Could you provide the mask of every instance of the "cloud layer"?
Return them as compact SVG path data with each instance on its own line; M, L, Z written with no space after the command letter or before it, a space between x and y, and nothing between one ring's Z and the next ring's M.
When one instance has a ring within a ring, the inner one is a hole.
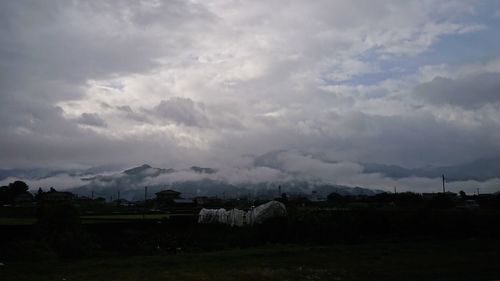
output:
M81 168L109 164L132 166L142 163L175 168L196 165L216 168L229 178L280 177L279 170L254 166L255 157L274 151L294 151L286 160L287 174L300 172L308 179L368 186L393 185L393 178L363 173L362 163L377 163L412 168L431 165L457 165L482 158L500 158L500 39L495 35L500 23L495 11L500 10L500 4L482 1L292 1L285 4L280 1L59 1L33 2L5 1L0 4L0 148L0 168L48 167L61 168ZM408 182L409 188L422 189L426 179Z

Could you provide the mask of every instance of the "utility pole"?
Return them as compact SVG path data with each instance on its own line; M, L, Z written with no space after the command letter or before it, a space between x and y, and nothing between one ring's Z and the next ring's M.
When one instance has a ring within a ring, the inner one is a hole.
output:
M445 187L445 180L446 182L445 176L446 175L442 174L442 182L443 194L446 192Z
M147 186L145 186L144 189L144 209L143 216L143 220L145 219L145 215L147 207L146 208L147 196Z
M479 195L480 194L479 189L478 187L477 189L477 195Z
M394 186L394 194L397 194L397 186Z
M92 191L91 194L91 198L93 201L94 197L94 191Z

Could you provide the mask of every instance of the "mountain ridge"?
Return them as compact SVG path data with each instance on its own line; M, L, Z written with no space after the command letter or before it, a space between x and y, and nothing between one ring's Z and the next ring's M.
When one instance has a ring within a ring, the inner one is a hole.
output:
M217 172L216 169L194 166L187 169L180 170L157 168L145 164L110 175L99 175L87 179L88 183L82 186L70 189L69 190L81 194L86 194L93 191L100 196L112 196L119 190L122 197L131 200L138 200L143 198L144 194L143 187L147 185L151 195L159 191L166 189L172 189L181 192L182 196L190 198L197 196L224 196L228 198L250 197L267 199L281 196L278 191L280 185L282 191L291 194L300 194L308 196L315 190L315 196L325 197L332 192L336 192L345 195L371 195L382 192L381 190L347 186L324 183L319 183L295 180L279 182L267 182L255 183L245 182L236 184L227 182L216 178L209 178ZM158 180L163 176L167 176L181 171L194 173L198 177L193 179L165 180L166 181Z

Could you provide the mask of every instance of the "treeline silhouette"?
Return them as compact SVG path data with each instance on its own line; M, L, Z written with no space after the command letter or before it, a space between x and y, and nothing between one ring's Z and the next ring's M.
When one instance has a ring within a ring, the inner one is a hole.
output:
M29 187L25 182L21 181L17 181L10 183L6 186L1 186L0 189L0 206L8 204L13 204L15 201L15 199L22 195L25 195L33 197L31 193L28 192Z

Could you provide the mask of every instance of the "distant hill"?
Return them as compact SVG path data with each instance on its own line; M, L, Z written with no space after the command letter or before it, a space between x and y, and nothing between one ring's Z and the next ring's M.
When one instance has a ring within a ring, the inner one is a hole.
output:
M169 188L182 192L184 197L205 196L212 196L270 198L278 196L278 185L282 187L283 192L312 196L312 191L316 197L325 197L332 192L344 195L371 195L381 191L372 186L368 187L355 187L332 184L319 180L304 180L304 174L297 170L289 171L283 164L283 153L287 151L274 151L255 157L253 166L258 168L263 167L274 170L289 176L286 180L254 183L246 182L236 184L228 182L222 171L209 167L192 166L184 169L159 168L146 164L126 169L115 166L101 166L84 170L18 169L0 169L0 180L4 181L10 178L31 181L42 181L41 187L47 188L59 179L63 177L63 183L69 183L64 189L69 189L80 195L90 195L93 190L95 196L109 198L116 195L119 189L121 198L136 200L144 198L144 186L148 186L149 193L151 197L158 191ZM395 165L389 165L374 163L360 163L365 174L376 173L395 179L412 177L437 178L444 174L449 182L470 180L485 181L496 178L500 178L500 159L482 159L458 165L448 166L431 166L416 168L407 168Z
M313 190L317 190L314 196L325 197L333 191L345 195L371 195L382 191L358 187L352 187L294 180L283 182L245 183L234 184L228 183L215 177L216 169L194 166L184 170L180 170L157 168L145 164L140 166L128 169L124 171L109 175L98 175L84 179L89 183L70 190L81 195L87 195L94 191L95 196L101 196L107 199L111 196L115 196L120 189L120 197L132 200L141 200L144 196L144 186L148 186L149 197L154 197L154 193L166 189L173 189L181 192L183 197L208 196L224 196L228 198L245 197L269 199L279 196L279 185L282 191L291 194L311 195ZM184 179L176 179L176 173L183 173ZM190 174L194 178L189 178Z

